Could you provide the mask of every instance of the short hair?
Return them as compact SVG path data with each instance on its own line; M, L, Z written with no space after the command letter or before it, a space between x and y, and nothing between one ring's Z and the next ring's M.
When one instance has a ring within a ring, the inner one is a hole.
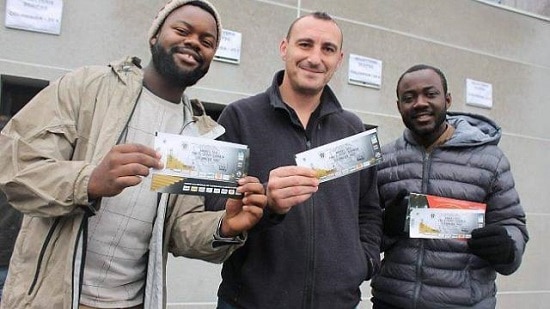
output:
M287 41L290 40L290 36L294 26L298 21L306 17L310 16L316 19L333 22L338 28L340 30L341 36L340 48L342 48L343 42L343 33L339 25L338 24L328 13L319 11L316 11L299 17L292 22L288 29L286 37Z
M424 64L418 64L413 66L408 69L399 77L396 88L396 93L398 100L399 98L399 91L398 93L399 86L403 78L406 74L422 70L431 70L438 74L440 78L443 88L445 96L448 92L448 89L447 80L444 74L440 69L433 66L428 65Z

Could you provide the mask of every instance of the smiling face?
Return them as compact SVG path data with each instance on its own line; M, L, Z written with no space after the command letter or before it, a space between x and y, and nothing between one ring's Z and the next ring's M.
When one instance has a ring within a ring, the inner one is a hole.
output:
M422 69L404 74L400 81L397 90L398 97L397 106L406 127L411 130L415 137L426 145L433 143L445 130L446 126L446 113L451 104L451 95L445 93L441 77L434 71L430 69Z
M193 85L207 73L210 65L215 53L217 36L217 27L215 19L210 13L196 6L190 5L185 5L173 11L169 16L168 16L157 34L150 40L152 59L155 68L158 72L166 81L175 85L182 85L186 87Z
M292 90L300 94L315 95L319 94L330 80L338 67L343 57L341 49L342 39L342 34L335 21L319 19L312 16L306 16L294 23L288 37L281 43L280 50L281 55L285 62L285 73L283 84L288 84Z

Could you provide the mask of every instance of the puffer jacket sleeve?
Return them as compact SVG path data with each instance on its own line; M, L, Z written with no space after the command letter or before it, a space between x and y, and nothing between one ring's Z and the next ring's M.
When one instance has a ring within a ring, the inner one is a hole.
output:
M382 235L382 211L379 202L379 197L377 189L377 173L376 168L370 168L365 170L361 171L361 192L359 208L359 218L360 238L367 260L369 271L366 280L368 280L380 270L380 251Z
M397 164L397 154L398 152L397 143L404 143L403 139L398 139L396 143L392 143L382 146L383 160L380 164L377 165L377 180L380 206L383 214L387 203L394 198L398 190L402 186L394 186L401 181L408 182L405 176L398 178L396 174L392 170ZM383 252L388 250L398 242L404 236L396 236L394 237L383 234L381 244L381 251ZM402 185L410 190L411 184L409 183ZM386 181L383 183L380 181L382 180Z
M505 155L501 151L495 147L500 159L498 165L487 202L486 224L494 224L504 226L515 243L515 258L513 262L509 264L499 265L494 265L495 270L502 275L510 275L518 269L521 263L526 244L529 239L528 232L526 226L526 219L524 211L521 205L519 195L515 189L515 185L509 162Z
M225 214L224 210L216 211L205 211L204 197L188 195L173 195L170 199L170 204L175 204L167 217L167 229L166 234L167 238L168 250L175 256L184 256L190 258L199 259L214 263L221 263L229 257L231 253L240 247L246 239L246 234L242 242L231 244L229 243L218 246L214 246L214 235L218 227L218 224Z
M93 168L88 162L71 160L78 135L76 123L81 102L80 91L85 69L81 69L67 74L44 89L13 117L0 135L0 171L0 188L5 191L11 205L23 212L35 216L51 217L65 215L77 210L81 211L79 206L87 204L87 189L88 179Z

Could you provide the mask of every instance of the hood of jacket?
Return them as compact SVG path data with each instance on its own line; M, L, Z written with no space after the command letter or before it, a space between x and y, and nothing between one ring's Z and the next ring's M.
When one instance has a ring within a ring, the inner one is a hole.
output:
M470 113L454 112L447 112L447 122L455 128L455 131L453 135L442 147L469 147L481 145L498 145L502 134L502 128L492 120L484 116ZM412 144L418 145L409 129L405 129L404 136L407 141Z

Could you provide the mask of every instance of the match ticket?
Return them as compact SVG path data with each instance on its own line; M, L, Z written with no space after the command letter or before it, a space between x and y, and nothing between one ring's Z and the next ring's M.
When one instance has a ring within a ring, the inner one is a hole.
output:
M382 161L382 157L376 129L372 129L337 141L314 148L295 155L297 165L311 168L315 170L320 181L323 182L356 172L375 165Z
M486 204L435 196L411 193L409 200L409 233L411 238L450 239L464 239L471 238L471 231L477 228L484 227Z
M225 142L202 138L157 132L155 139L155 149L161 153L164 169L160 170L152 169L151 189L159 192L181 194L206 195L212 194L233 197L241 197L240 193L236 192L238 178L246 177L248 166L249 150L246 145Z

